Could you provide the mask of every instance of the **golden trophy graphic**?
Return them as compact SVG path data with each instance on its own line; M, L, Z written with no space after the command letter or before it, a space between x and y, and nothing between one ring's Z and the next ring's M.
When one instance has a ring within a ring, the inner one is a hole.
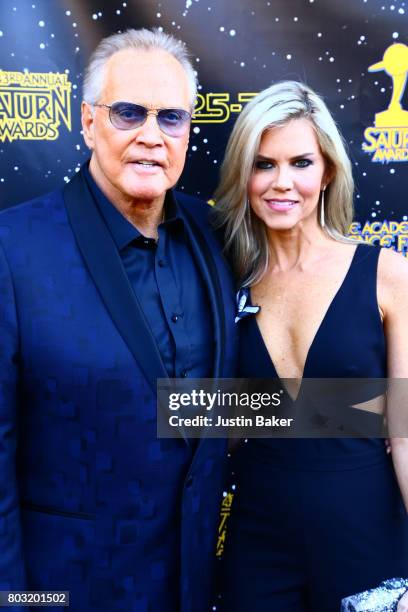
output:
M401 43L396 43L387 48L383 56L383 60L372 65L368 69L369 72L375 72L383 70L393 79L393 94L388 109L375 115L375 127L397 127L408 126L408 111L403 110L400 102L404 92L408 70L408 46Z

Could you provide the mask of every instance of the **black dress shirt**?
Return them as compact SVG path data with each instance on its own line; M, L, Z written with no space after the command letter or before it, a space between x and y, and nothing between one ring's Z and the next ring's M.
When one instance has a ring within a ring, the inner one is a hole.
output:
M155 339L165 368L170 377L209 377L213 376L214 335L211 310L203 280L196 264L176 201L171 191L167 191L164 204L165 216L164 221L158 226L158 240L143 236L118 210L106 197L99 188L90 174L89 169L85 166L85 177L98 207L118 249L126 273Z

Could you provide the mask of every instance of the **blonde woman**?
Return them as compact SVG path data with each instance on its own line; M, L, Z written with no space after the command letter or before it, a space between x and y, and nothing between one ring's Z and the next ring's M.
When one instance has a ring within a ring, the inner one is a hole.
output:
M406 260L396 253L349 241L345 236L352 218L353 184L351 166L341 137L333 119L321 98L304 84L289 81L273 85L252 100L237 121L228 144L216 198L236 276L252 306L259 306L259 312L240 321L240 376L291 379L290 393L295 403L305 378L408 378L408 266ZM235 464L238 486L227 546L224 609L228 612L336 612L343 597L375 587L386 578L408 577L408 439L391 438L392 454L387 455L383 439L341 438L335 439L251 439L236 452ZM377 397L359 407L369 419L382 420L384 397Z

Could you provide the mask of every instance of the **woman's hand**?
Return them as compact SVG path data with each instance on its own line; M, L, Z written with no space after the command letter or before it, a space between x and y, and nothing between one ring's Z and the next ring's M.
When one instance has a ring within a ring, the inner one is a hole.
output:
M406 592L401 598L398 603L397 610L397 612L408 612L408 589Z

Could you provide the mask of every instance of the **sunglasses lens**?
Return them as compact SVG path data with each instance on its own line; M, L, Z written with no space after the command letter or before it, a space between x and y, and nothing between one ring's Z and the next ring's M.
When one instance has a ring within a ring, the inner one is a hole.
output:
M188 128L190 120L190 115L188 112L181 109L161 109L158 113L157 118L160 129L168 135L175 137L182 136Z
M125 130L128 129L133 129L139 126L145 121L147 114L146 109L142 106L129 103L120 102L112 104L110 112L110 116L112 123L116 128Z
M149 110L140 105L124 102L116 102L110 106L110 118L113 125L117 128L123 130L130 130L142 125L146 120ZM157 119L160 129L166 134L174 137L178 137L184 135L188 129L191 116L188 112L182 109L162 109L157 111Z

